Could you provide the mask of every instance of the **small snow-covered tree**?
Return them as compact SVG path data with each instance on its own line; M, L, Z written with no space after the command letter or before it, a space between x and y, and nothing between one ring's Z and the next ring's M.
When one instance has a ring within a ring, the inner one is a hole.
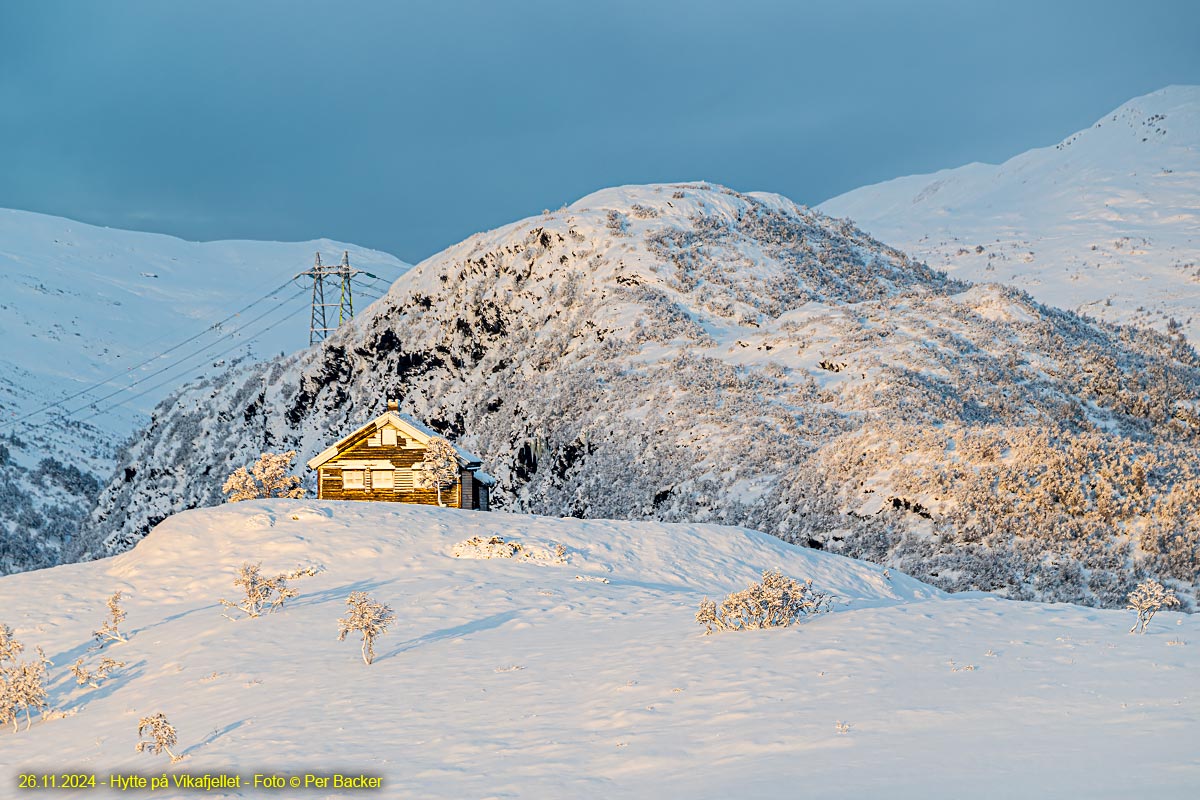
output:
M116 669L125 667L127 664L105 656L93 672L82 666L83 657L79 657L69 670L76 676L78 686L88 684L94 688L99 688L101 683Z
M139 740L136 746L136 751L140 753L148 750L156 755L166 752L171 758L172 763L180 761L183 756L177 756L169 748L177 744L177 735L175 730L163 713L159 712L152 716L141 718L139 722L138 732ZM150 740L141 739L144 734L149 736Z
M1132 610L1136 612L1136 620L1129 633L1138 632L1144 634L1147 626L1153 617L1162 607L1178 605L1179 601L1177 597L1158 582L1153 580L1148 580L1141 583L1128 596L1127 610Z
M695 620L706 627L706 635L716 630L742 630L790 626L802 617L829 611L833 595L813 589L811 579L802 584L777 571L764 571L762 583L752 583L747 589L728 595L719 606L707 597L702 601Z
M262 453L249 472L243 465L229 475L222 488L229 502L234 502L251 499L277 497L300 498L305 497L305 491L300 485L301 481L298 477L288 474L295 455L295 450L280 454Z
M458 477L459 467L455 447L447 440L440 437L433 437L427 444L422 469L417 475L418 481L422 488L437 488L438 506L444 506L441 493L442 489L453 485Z
M386 605L374 601L364 592L352 592L345 602L350 610L347 617L339 620L340 630L338 640L343 641L348 634L354 631L360 631L363 637L362 648L362 656L365 663L369 665L373 662L374 654L373 644L376 637L385 633L395 618L391 608Z
M15 661L24 648L22 644L15 639L12 629L5 624L0 623L0 667L6 661Z
M18 730L18 720L20 713L24 710L27 731L32 723L31 711L37 710L45 714L48 707L47 698L48 694L45 684L47 666L52 664L40 648L36 648L38 659L30 661L18 661L17 656L23 648L11 635L11 630L0 624L0 634L7 632L7 640L4 644L0 661L0 724L12 724L14 732Z
M318 570L312 566L273 576L264 576L261 571L261 562L254 564L244 562L234 580L235 587L240 587L245 595L240 602L234 602L221 598L220 602L224 607L241 610L249 617L258 617L265 613L269 613L281 607L289 599L298 595L298 590L288 586L288 581L317 574Z
M107 604L109 611L109 615L99 630L93 632L93 637L102 643L106 640L121 642L128 640L118 629L119 625L127 615L120 605L123 592L118 590L108 599Z

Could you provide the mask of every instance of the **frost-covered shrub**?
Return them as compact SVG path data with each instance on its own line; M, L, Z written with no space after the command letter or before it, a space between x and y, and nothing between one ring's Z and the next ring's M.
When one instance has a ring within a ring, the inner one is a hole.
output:
M127 614L121 607L120 602L124 592L118 590L108 599L107 604L109 614L99 630L93 632L93 637L103 644L106 640L118 642L126 641L126 636L119 631L119 624L126 618Z
M743 630L790 626L805 617L829 611L833 600L832 595L813 588L811 579L801 584L777 570L763 572L762 582L752 584L744 590L729 594L719 606L707 597L702 601L696 616L696 621L706 627L706 635L716 630Z
M17 658L23 650L23 645L14 638L12 631L7 625L0 624L0 725L12 724L14 732L19 731L18 722L20 714L24 711L27 731L32 723L31 711L40 711L44 718L48 709L46 681L46 667L51 664L40 647L36 648L37 658L29 661L22 661Z
M5 624L0 623L0 664L9 661L15 661L17 657L23 651L24 647L15 637L11 628Z
M1148 580L1141 583L1128 597L1127 610L1135 611L1136 615L1135 623L1129 632L1136 632L1144 634L1147 626L1157 612L1165 606L1180 605L1177 597L1158 582L1153 580Z
M458 478L459 469L456 450L449 441L441 437L432 437L426 446L421 470L415 474L417 484L423 488L436 488L438 505L444 506L441 493L443 489L452 486Z
M499 536L493 536L486 539L477 536L455 544L451 551L455 557L475 559L507 558L540 561L566 562L567 549L560 544L551 549L526 545L517 541L507 540Z
M83 657L81 656L69 669L76 678L78 686L88 685L94 688L99 688L101 683L115 670L127 666L124 662L118 661L109 657L103 657L95 670L90 670L83 666Z
M350 609L347 617L339 619L339 641L343 641L348 634L355 631L362 632L362 656L365 663L370 666L375 656L373 646L375 638L385 633L395 618L391 608L373 600L364 592L352 592L345 602Z
M609 210L606 215L606 228L616 236L622 236L626 235L628 226L628 221L625 215L615 210Z
M282 607L286 600L298 595L298 590L288 586L288 581L317 574L318 570L314 567L301 568L289 573L284 573L273 576L264 576L261 571L261 562L254 564L245 561L239 570L233 584L243 590L243 598L237 603L221 598L220 603L227 608L240 610L249 617L258 617L265 613L270 613Z
M177 744L177 733L163 713L159 712L149 717L144 717L139 720L138 734L139 740L136 745L136 751L140 753L148 751L156 755L166 752L173 763L180 761L184 757L175 755L170 748ZM149 736L148 740L142 739L143 735Z
M240 467L227 478L221 490L228 495L229 503L251 499L276 497L301 498L305 496L305 490L300 487L300 478L288 474L296 451L289 451L281 454L263 453L249 471L244 467Z

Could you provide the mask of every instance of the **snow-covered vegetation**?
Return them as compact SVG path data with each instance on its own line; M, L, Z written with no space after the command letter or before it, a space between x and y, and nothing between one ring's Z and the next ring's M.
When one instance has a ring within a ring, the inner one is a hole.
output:
M289 573L270 575L262 574L261 562L255 563L244 562L239 568L233 582L234 586L240 591L241 597L235 601L220 599L221 605L228 609L242 612L247 618L254 618L280 610L286 601L298 595L300 591L287 582L315 575L318 570L314 567L299 568Z
M743 524L783 539L894 566L950 591L983 589L1010 597L1120 607L1136 585L1149 576L1168 583L1192 609L1200 559L1200 467L1191 456L1200 437L1200 360L1180 334L1109 325L1041 305L1015 288L956 282L840 221L772 195L746 194L704 183L619 188L598 192L566 208L475 236L420 264L396 282L387 296L319 347L196 384L164 401L145 432L128 447L74 555L93 556L123 551L171 512L220 502L220 478L265 450L295 449L304 460L382 411L386 397L401 397L401 409L478 454L500 482L492 496L495 507L551 515Z
M100 475L107 475L115 464L115 443L91 451L92 460L85 457L83 466L62 461L46 451L63 453L41 439L0 432L0 574L44 567L59 563L63 550L94 504L103 484ZM80 433L80 445L88 436L77 426L67 425L68 429Z
M346 617L339 619L339 641L344 641L348 634L357 633L361 635L362 658L367 665L372 664L375 656L374 643L376 638L386 633L388 629L395 621L395 614L388 605L375 601L366 592L351 592L346 601L348 611Z
M982 594L948 595L897 571L784 542L753 531L714 525L564 519L391 504L274 499L223 505L172 516L130 551L113 558L0 578L1 619L30 650L41 645L49 662L44 703L62 714L0 730L0 776L67 766L88 774L301 774L330 770L381 777L381 797L704 798L794 796L798 785L813 796L1126 798L1152 790L1155 798L1192 798L1200 776L1194 751L1200 728L1195 679L1200 618L1164 608L1144 636L1128 634L1130 612L1009 601ZM813 587L837 596L831 612L809 617L800 625L706 636L694 615L703 597L721 598L759 580L765 569L812 580ZM271 564L319 563L326 567L277 613L234 624L219 603L240 564L261 559ZM126 593L128 641L109 644L106 656L127 663L95 687L79 684L66 667L88 652L93 627L115 585ZM338 619L347 619L346 597L356 591L397 610L368 667L358 664L359 634L338 642ZM452 544L473 539L561 543L571 552L571 567L512 558L464 559L451 555ZM260 795L246 786L205 792L213 798ZM129 797L98 785L88 796Z
M11 725L14 733L19 730L19 723L23 714L26 731L33 725L33 712L45 712L48 708L47 667L52 664L40 647L36 649L37 657L29 659L19 658L25 647L14 635L13 631L6 623L0 623L0 726Z
M290 473L295 455L295 450L280 454L270 453L262 453L249 471L243 466L230 473L222 487L222 492L226 494L229 502L237 502L252 499L279 497L301 498L305 496L305 489L300 486L301 480Z
M833 596L812 587L811 579L802 583L778 571L764 570L761 582L754 582L744 590L727 595L720 605L707 598L701 601L695 620L706 627L706 634L715 631L755 630L776 627L788 627L806 617L829 611L834 600Z
M1135 624L1131 627L1130 632L1138 632L1144 634L1151 620L1162 608L1179 605L1178 599L1157 582L1152 580L1141 583L1127 598L1128 605L1127 609L1136 612Z
M458 477L459 471L457 452L452 444L444 437L432 437L426 446L422 468L415 476L416 486L423 488L436 488L438 505L444 505L441 492L452 485Z
M450 552L454 557L471 559L509 558L542 562L567 563L567 550L561 544L547 545L529 544L514 540L506 540L500 536L493 536L485 540L476 536L454 545Z

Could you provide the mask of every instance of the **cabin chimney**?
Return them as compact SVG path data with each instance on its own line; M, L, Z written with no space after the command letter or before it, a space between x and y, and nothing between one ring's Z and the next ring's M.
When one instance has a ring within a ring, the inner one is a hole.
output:
M398 411L398 400L389 398L387 401L387 410L393 412Z

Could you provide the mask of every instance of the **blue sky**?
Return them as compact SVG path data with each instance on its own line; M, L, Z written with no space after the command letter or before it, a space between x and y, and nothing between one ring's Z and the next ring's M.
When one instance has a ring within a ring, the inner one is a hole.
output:
M54 213L103 225L164 232L188 238L306 239L325 236L383 249L414 262L478 231L565 204L598 188L617 184L706 179L742 190L773 190L810 205L866 183L977 161L999 161L1031 147L1050 145L1133 97L1173 83L1200 83L1200 2L952 2L941 0L564 2L544 0L320 3L297 0L162 2L29 1L0 3L0 206Z

